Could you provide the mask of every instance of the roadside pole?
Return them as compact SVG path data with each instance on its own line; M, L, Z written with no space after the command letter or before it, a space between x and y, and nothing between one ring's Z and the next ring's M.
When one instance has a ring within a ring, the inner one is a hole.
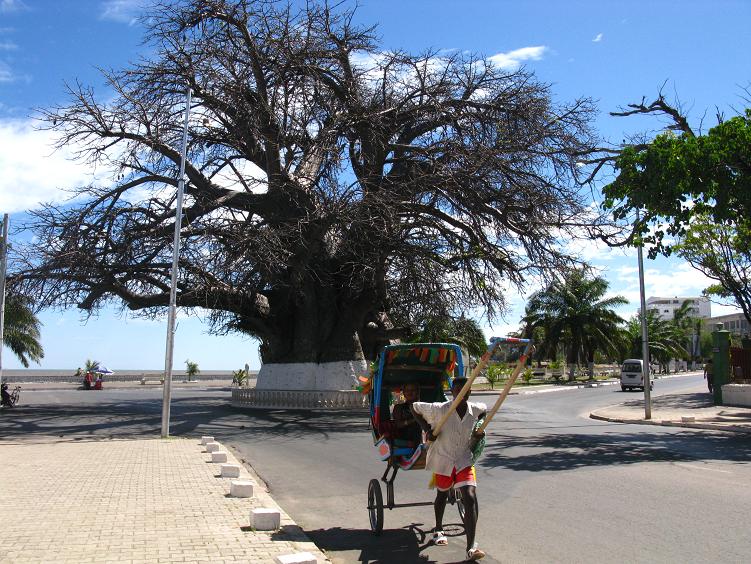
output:
M2 238L0 252L0 385L3 381L2 353L4 340L5 299L6 285L7 257L8 231L9 221L9 214L5 213L3 217L2 230Z
M163 399L161 429L161 437L166 439L169 435L172 372L176 310L176 292L180 245L180 236L182 217L184 190L185 165L187 148L188 124L191 100L191 91L189 85L186 89L186 102L181 154L178 182L173 247L173 257L171 279L165 361L165 372L163 388Z
M638 265L640 293L641 321L642 348L643 370L643 377L645 400L645 419L651 419L651 392L650 388L651 384L648 340L646 303L645 296L644 275L642 245L637 246L638 256ZM638 225L640 218L638 208L636 219Z

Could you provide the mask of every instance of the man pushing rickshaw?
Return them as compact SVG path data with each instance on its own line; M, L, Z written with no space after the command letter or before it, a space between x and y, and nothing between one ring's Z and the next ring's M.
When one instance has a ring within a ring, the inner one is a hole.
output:
M428 343L387 346L380 355L371 378L364 379L363 392L369 394L371 422L376 447L382 460L388 463L382 478L370 480L368 491L368 506L371 528L377 536L383 527L383 509L434 505L435 519L432 541L437 546L449 544L442 527L446 504L456 504L467 535L467 560L480 560L485 554L479 547L475 537L478 514L474 463L484 448L485 429L507 396L532 349L531 340L505 337L492 339L490 346L467 379L462 350L456 344ZM503 343L523 348L516 366L493 407L488 411L485 405L468 401L473 381L486 365L496 348ZM437 488L435 502L395 503L394 483L398 470L423 469L433 471L431 485ZM390 407L396 395L403 395L405 401L394 406L393 413ZM384 505L380 482L385 483L387 499ZM444 392L448 388L454 398L448 402Z

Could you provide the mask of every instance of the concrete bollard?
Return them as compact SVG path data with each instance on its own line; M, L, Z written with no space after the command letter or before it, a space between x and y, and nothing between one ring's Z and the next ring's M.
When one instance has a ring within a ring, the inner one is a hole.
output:
M221 446L220 443L211 441L213 442L210 442L206 443L205 448L206 448L206 452L211 453L220 450Z
M227 461L227 453L224 451L216 451L211 453L212 458L211 461L213 463L226 463Z
M318 560L314 555L308 552L301 552L299 553L289 554L276 556L274 560L275 564L317 564Z
M224 477L234 478L238 478L240 474L240 466L233 464L221 464L221 476Z
M234 497L247 498L253 497L255 483L245 480L232 480L230 490L230 495Z
M276 530L280 528L280 513L278 510L267 508L257 508L250 511L250 526L255 530L263 531Z
M201 444L204 445L205 445L210 442L214 442L214 437L212 436L202 436L201 439Z

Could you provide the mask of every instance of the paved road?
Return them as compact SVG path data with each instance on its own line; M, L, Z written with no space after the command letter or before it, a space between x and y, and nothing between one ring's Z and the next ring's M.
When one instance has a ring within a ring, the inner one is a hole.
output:
M604 561L665 562L746 561L751 549L751 536L747 534L747 509L751 504L751 446L747 437L718 432L615 424L587 419L590 410L638 396L610 387L511 397L490 427L488 446L478 468L481 511L478 536L489 555L485 562L600 562ZM367 481L380 475L384 467L374 457L366 421L360 413L330 414L274 411L237 412L225 406L227 391L176 391L172 409L174 434L212 434L236 448L270 486L274 497L335 562L458 562L463 557L463 538L458 516L450 507L447 512L451 542L447 548L425 546L432 521L431 507L386 511L386 530L380 539L370 535L365 507ZM153 434L159 428L161 390L117 390L100 392L33 392L21 398L31 405L0 421L2 437L22 435L28 440L38 433L99 437ZM425 471L401 473L397 480L397 502L431 500ZM657 381L654 394L703 390L701 377L689 376ZM476 396L475 400L492 402L493 396Z

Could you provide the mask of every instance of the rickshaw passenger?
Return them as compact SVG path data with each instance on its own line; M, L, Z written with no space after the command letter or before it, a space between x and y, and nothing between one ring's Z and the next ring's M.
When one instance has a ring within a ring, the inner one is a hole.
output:
M468 391L436 438L432 432L433 427L449 409L452 402L435 403L413 402L412 409L415 418L426 433L429 441L435 441L428 450L426 468L433 471L437 492L434 504L436 525L434 529L433 540L434 545L447 545L448 541L443 531L442 522L449 491L453 485L460 490L465 509L464 522L467 539L467 560L473 561L483 558L485 554L475 541L476 526L479 512L476 494L476 478L471 449L475 440L479 440L485 433L475 433L476 424L486 416L486 405L479 403L471 403L467 401L470 395ZM467 381L467 378L455 378L452 383L452 395L455 399Z
M422 442L422 431L411 410L412 404L419 399L419 386L415 383L406 383L402 389L405 401L394 406L392 417L396 426L395 446L404 446L415 448Z

